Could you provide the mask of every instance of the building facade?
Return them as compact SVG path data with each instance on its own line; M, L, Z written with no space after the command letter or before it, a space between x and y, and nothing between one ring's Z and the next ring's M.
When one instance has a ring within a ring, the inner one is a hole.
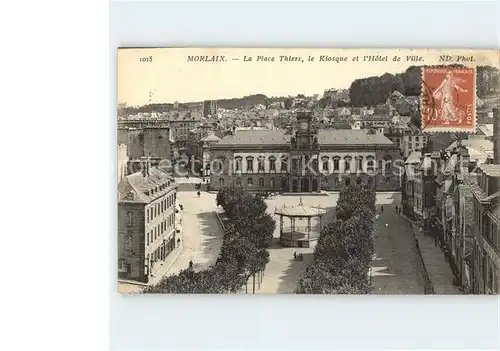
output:
M475 294L496 294L500 293L500 188L500 165L496 164L483 164L478 167L477 178L477 183L472 183L470 186L473 196L474 226L474 236L475 242L473 254L474 259L473 262L472 292Z
M176 233L175 222L176 185L174 179L164 172L146 163L141 171L126 176L118 185L118 277L123 279L147 282L150 276L154 274L167 257L175 248Z
M174 150L174 141L172 137L172 131L167 121L139 120L124 120L118 122L118 144L126 144L128 149L128 155L130 159L145 156L149 156L164 159L172 159Z
M228 186L240 186L251 191L292 192L318 192L322 190L336 191L349 184L365 184L380 190L398 190L400 186L400 178L401 170L396 167L399 154L399 148L382 134L368 130L350 130L318 129L312 122L312 113L308 111L297 111L297 126L290 133L283 130L256 130L236 131L210 147L212 170L210 176L212 189L216 190Z

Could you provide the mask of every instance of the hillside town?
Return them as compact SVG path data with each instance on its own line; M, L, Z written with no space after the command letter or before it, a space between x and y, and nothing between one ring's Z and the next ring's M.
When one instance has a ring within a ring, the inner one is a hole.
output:
M135 107L122 104L118 106L118 277L120 292L252 293L495 294L500 292L500 123L498 90L482 89L476 99L476 133L427 133L422 131L420 117L420 96L406 88L393 85L375 104L361 102L363 82L354 82L350 89L327 89L322 94L279 97L256 95L232 99L182 103L164 103ZM358 254L342 261L343 252L352 252L343 245L350 240L361 247ZM356 229L346 229L350 222Z

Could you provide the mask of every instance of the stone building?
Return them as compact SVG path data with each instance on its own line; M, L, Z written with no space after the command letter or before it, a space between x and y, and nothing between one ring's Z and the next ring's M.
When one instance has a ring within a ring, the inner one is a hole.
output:
M171 128L173 138L175 142L177 148L182 152L187 152L188 143L190 134L189 133L192 129L197 127L201 120L201 115L196 111L178 111L168 116L169 127Z
M475 294L496 294L500 293L500 164L483 164L478 167L477 178L477 183L472 183L470 186L473 196L474 226L474 235L475 243L473 253L472 292Z
M143 282L147 282L149 277L153 275L176 245L175 217L176 187L175 181L166 173L154 167L150 168L150 164L145 162L141 171L126 176L118 185L118 275L120 279L134 280Z
M297 112L297 126L290 132L283 130L238 130L211 146L210 150L212 163L211 188L216 190L226 186L241 186L249 190L259 191L302 192L318 192L322 190L338 190L345 185L360 183L366 184L380 190L398 190L400 185L399 172L396 164L399 154L399 148L382 134L368 130L352 130L318 129L312 122L312 112L303 110Z
M174 143L172 136L172 131L167 121L139 120L126 120L118 122L118 144L127 144L129 158L136 158L144 156L149 156L162 159L173 159Z
M199 148L201 152L200 159L202 164L200 169L202 177L210 177L211 157L210 148L221 140L215 133L211 132L204 138L199 142Z

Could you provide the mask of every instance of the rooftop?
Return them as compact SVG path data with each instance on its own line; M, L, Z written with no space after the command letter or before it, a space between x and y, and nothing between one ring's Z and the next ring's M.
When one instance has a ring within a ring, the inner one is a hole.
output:
M405 164L416 164L420 162L421 152L419 151L413 151L407 158L405 161Z
M482 164L478 166L487 176L496 177L500 177L500 164Z
M125 202L148 203L171 190L170 185L174 184L174 179L170 177L167 173L155 167L149 169L149 173L146 178L141 171L127 176L118 184L119 202ZM133 198L129 198L132 194Z
M318 207L304 206L301 197L299 204L295 206L288 207L285 205L280 209L275 209L275 214L276 214L288 217L312 217L321 216L326 214L326 210L322 208Z
M336 129L319 129L317 135L319 145L326 145L394 145L392 141L382 134L371 134L366 130ZM219 146L230 145L232 146L261 145L280 145L289 144L291 139L291 134L285 134L285 130L261 130L256 129L252 130L236 130L235 134L226 136L215 145Z

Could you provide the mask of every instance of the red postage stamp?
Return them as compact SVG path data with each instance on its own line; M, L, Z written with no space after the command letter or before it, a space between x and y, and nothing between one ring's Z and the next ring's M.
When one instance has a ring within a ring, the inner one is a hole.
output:
M422 75L421 110L421 129L425 132L475 132L476 122L476 76L474 68L458 67L452 67L432 68L423 68Z

